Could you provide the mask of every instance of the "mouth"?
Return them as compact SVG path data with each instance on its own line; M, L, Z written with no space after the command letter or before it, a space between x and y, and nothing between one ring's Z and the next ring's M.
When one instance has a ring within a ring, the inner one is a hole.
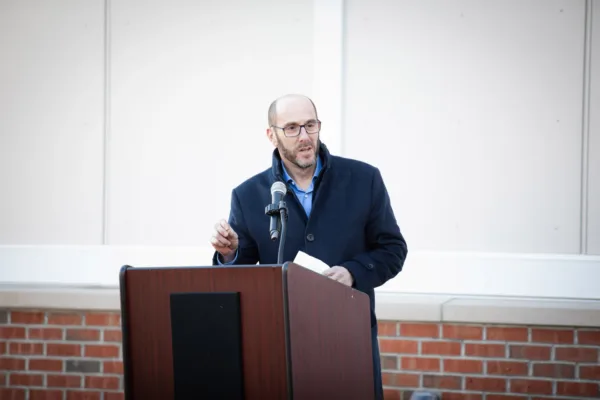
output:
M312 151L312 147L308 146L310 147L303 147L298 149L298 152L304 154L308 153Z

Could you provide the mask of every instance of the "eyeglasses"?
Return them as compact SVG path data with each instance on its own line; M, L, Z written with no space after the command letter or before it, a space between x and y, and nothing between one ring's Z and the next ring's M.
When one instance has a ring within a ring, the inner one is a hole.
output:
M286 137L295 137L299 135L301 131L301 128L305 127L304 128L307 134L314 134L319 132L321 125L321 121L317 120L312 120L307 122L303 125L295 124L290 124L283 127L273 126L271 127L282 129Z

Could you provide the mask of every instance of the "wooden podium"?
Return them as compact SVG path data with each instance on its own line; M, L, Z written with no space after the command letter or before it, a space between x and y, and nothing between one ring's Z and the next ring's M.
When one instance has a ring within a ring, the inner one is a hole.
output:
M369 301L367 295L293 263L279 265L134 268L126 265L121 269L120 278L125 396L125 400L252 399L285 399L304 400L327 399L374 399L373 369Z

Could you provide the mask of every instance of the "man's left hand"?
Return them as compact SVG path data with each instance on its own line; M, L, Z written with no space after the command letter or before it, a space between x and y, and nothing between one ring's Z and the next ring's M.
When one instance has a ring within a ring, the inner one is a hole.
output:
M340 266L335 266L328 269L323 272L324 275L345 285L351 287L353 284L353 278L349 271L345 268Z

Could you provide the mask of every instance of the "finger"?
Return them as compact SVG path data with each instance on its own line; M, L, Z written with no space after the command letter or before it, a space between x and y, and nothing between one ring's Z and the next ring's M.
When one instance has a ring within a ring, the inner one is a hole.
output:
M231 228L229 224L225 219L221 219L220 223L221 227L225 229L227 231L229 231Z
M335 280L339 282L341 282L343 279L343 274L339 272L337 272L331 277Z
M222 237L227 238L229 237L229 231L228 231L219 224L218 223L215 227L216 230Z
M328 269L324 271L323 270L323 275L331 277L336 271L334 269L330 268Z
M215 236L212 236L210 240L211 245L217 250L223 248L223 247L220 243L216 238Z
M337 281L339 278L339 274L335 269L325 276L328 276L330 279L335 280Z
M231 242L228 240L217 234L217 235L214 236L215 239L219 244L220 245L224 247L227 247L231 245Z

